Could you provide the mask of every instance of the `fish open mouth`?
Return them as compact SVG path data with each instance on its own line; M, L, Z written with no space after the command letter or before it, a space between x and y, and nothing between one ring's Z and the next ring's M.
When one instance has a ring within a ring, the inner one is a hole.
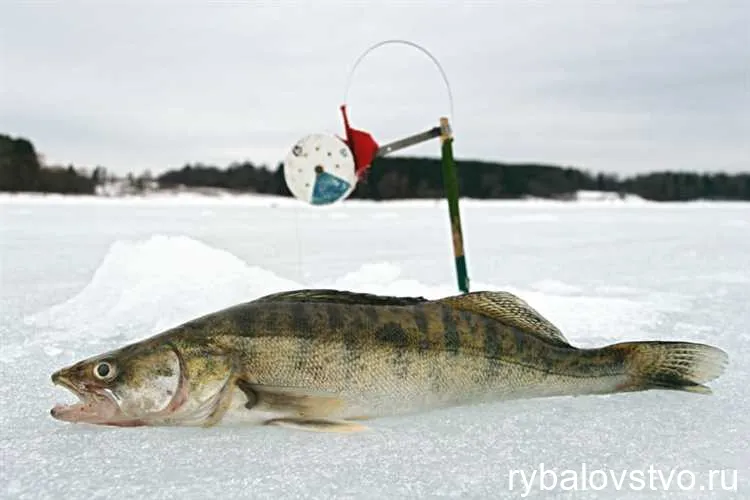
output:
M172 347L166 358L164 352L154 354L157 358L154 362L166 363L168 374L151 377L145 387L134 389L121 382L113 390L103 383L99 383L92 377L87 376L88 365L77 365L59 370L52 375L51 379L54 384L70 391L79 399L75 404L56 404L50 411L50 415L55 419L68 422L130 427L170 423L188 399L189 385L183 360L178 351Z
M105 389L84 384L78 386L62 375L58 373L53 376L53 383L69 390L78 397L79 401L73 404L57 404L49 411L52 417L62 421L88 423L118 425L117 417L121 414L119 406L111 394Z

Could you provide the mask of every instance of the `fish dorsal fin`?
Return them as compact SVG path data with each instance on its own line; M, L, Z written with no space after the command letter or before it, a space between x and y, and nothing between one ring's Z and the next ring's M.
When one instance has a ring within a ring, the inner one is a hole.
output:
M407 297L385 296L372 294L343 291L332 289L299 289L301 290L286 291L267 295L255 300L254 302L310 302L367 305L387 305L404 306L422 303L428 301L423 297Z
M440 299L439 301L458 309L478 313L519 329L556 345L570 347L569 343L560 330L527 303L518 297L508 292L481 291Z

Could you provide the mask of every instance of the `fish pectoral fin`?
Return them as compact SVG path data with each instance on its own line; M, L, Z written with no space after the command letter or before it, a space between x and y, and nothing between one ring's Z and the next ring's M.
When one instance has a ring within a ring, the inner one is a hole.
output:
M334 395L296 387L284 387L255 384L239 379L236 384L248 397L246 408L283 413L298 418L323 418L344 407L346 402Z
M216 401L212 410L202 424L203 427L211 427L219 423L224 416L231 405L233 395L233 391L237 378L235 375L231 375L221 389L218 394L214 397Z
M495 291L479 291L441 299L437 301L458 309L480 314L514 327L548 342L565 347L570 347L569 342L557 327L522 299L509 292Z
M344 420L318 419L292 418L279 418L266 421L264 425L272 425L301 430L319 432L335 432L339 433L350 432L360 432L368 429L365 426Z

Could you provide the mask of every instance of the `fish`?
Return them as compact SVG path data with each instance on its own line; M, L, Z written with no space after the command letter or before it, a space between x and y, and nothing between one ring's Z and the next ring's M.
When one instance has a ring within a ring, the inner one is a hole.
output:
M414 414L453 407L529 398L606 395L651 390L672 390L711 395L712 391L706 384L722 375L728 363L728 354L717 346L683 341L632 341L591 348L574 347L557 327L521 298L505 291L478 291L435 299L378 295L334 289L301 289L270 294L196 318L140 341L76 362L51 374L52 383L70 390L80 400L76 403L54 405L50 416L63 422L126 427L155 426L188 426L263 425L324 432L358 432L369 428L367 421L383 417Z

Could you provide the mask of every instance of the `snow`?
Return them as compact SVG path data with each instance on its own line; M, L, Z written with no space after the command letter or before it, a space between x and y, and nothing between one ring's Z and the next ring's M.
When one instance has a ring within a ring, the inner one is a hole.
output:
M576 193L576 201L594 201L614 203L624 202L627 203L648 203L645 199L637 195L631 194L629 193L621 195L615 192L608 192L588 190L581 190Z
M714 396L655 391L613 396L543 399L483 405L373 421L369 432L355 435L316 434L277 428L145 428L119 429L67 424L51 419L49 408L73 397L50 383L49 374L66 364L149 335L200 314L261 295L290 288L328 286L369 292L436 297L457 293L445 201L355 202L317 208L268 197L208 197L181 195L118 198L0 196L0 430L0 498L389 498L446 496L466 498L576 497L649 498L670 494L722 498L743 498L750 487L750 401L748 397L750 342L750 205L741 203L661 204L590 199L570 203L534 200L498 202L461 201L468 266L473 288L516 292L559 326L574 345L589 346L638 339L677 339L715 344L730 354L728 373L711 384ZM651 489L616 489L611 479L605 491L542 490L538 484L526 492L517 476L510 491L510 470L521 469L529 476L541 465L559 470L603 469L607 475L656 467L666 479L672 470L694 472L698 487L705 486L710 468L737 470L738 492L682 491L674 478L667 492L659 479Z

